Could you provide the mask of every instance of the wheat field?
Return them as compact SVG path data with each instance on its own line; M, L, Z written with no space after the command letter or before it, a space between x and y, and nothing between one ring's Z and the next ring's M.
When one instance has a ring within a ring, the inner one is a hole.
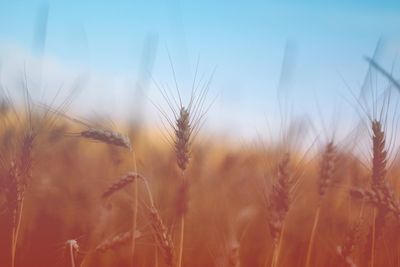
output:
M335 131L327 133L327 137L313 137L318 141L298 147L294 144L303 141L300 128L307 127L304 122L287 126L276 141L238 146L218 137L201 139L204 135L201 128L207 95L204 91L194 92L188 103L177 101L170 117L161 110L169 132L166 142L152 130L141 127L139 123L131 124L119 131L105 127L94 119L83 122L73 118L65 106L48 106L32 99L27 88L23 89L25 102L20 106L4 93L0 113L1 178L0 266L219 266L353 266L399 266L399 236L400 204L398 200L398 176L400 169L396 155L396 98L399 89L386 71L370 58L369 62L388 84L382 91L372 87L363 89L367 96L362 100L354 99L354 106L362 111L359 124L343 138L335 138ZM361 147L365 153L354 153L356 147ZM163 96L169 101L174 96Z

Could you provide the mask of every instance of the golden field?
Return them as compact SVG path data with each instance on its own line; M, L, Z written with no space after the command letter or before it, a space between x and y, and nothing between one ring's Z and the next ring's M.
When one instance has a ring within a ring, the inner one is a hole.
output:
M132 124L121 131L101 127L99 122L84 123L68 118L62 107L57 111L36 104L28 98L25 112L17 112L11 101L3 101L1 112L1 183L0 266L9 266L257 266L399 266L399 231L400 205L397 200L399 165L397 159L387 154L389 150L395 153L396 135L389 131L386 123L392 109L387 108L383 117L374 113L370 119L364 119L366 141L364 146L370 151L365 159L352 152L362 138L356 134L341 141L330 138L319 138L304 150L293 144L303 141L300 129L307 126L295 121L295 127L288 127L277 141L238 145L217 137L207 137L201 132L195 136L196 120L191 117L194 109L178 107L176 117L172 117L170 143L164 141L155 131L144 128L139 124Z

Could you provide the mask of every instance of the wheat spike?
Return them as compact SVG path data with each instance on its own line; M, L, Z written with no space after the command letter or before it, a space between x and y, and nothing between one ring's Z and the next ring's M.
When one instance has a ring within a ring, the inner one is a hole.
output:
M151 225L156 242L159 249L163 257L165 263L169 266L175 266L175 252L174 245L172 239L157 210L153 207L154 208L150 208L149 214Z
M361 226L360 222L357 222L348 232L346 236L345 240L343 244L336 247L336 250L341 260L346 266L350 267L354 267L358 266L354 263L352 256L355 246L358 241L360 237L360 226Z
M102 142L108 144L123 147L132 150L132 146L129 137L126 136L118 132L113 131L109 130L103 129L90 128L90 129L80 132L80 136L84 138L90 139Z
M175 149L178 167L183 171L185 171L189 162L190 157L189 157L191 133L190 116L189 112L186 108L182 107L180 110L178 119L176 120L175 135Z
M102 198L106 198L110 196L116 192L124 188L130 184L136 179L143 179L143 177L139 174L132 172L128 172L128 173L123 176L122 176L114 182L103 192L102 197Z
M12 267L15 263L15 256L21 222L23 212L24 194L32 176L33 154L32 156L34 141L36 136L30 128L23 137L20 152L11 163L5 181L5 192L7 208L11 231L11 239Z
M375 190L374 189L368 190L361 189L357 188L351 188L350 191L351 196L355 198L362 199L376 206L379 210L383 210L392 212L399 220L400 222L400 206L398 202L394 199L388 195L384 194L384 192Z
M336 155L336 149L333 143L334 142L329 142L326 146L324 152L322 156L322 160L321 165L320 174L318 182L318 191L321 199L324 195L325 195L328 189L334 178L335 171Z
M95 252L98 253L103 253L109 250L114 249L115 249L130 242L132 238L132 232L130 231L128 232L124 232L116 235L104 241L95 248ZM134 237L135 239L139 238L143 235L140 231L136 231Z
M382 126L380 122L375 119L372 123L373 138L372 136L373 143L373 147L372 170L372 175L371 177L372 181L371 186L379 190L387 191L388 189L386 178L387 151L385 149L385 135L382 129Z
M7 206L7 210L10 217L11 223L11 227L15 227L16 225L18 208L23 198L23 190L20 183L18 173L17 164L13 161L8 172L5 187L5 193Z
M277 246L279 238L281 234L283 226L283 222L289 209L290 205L290 167L289 169L290 161L290 157L289 153L286 153L280 162L278 166L278 171L277 175L278 179L272 188L272 191L269 198L269 208L271 212L269 223L270 232L274 241L274 246Z

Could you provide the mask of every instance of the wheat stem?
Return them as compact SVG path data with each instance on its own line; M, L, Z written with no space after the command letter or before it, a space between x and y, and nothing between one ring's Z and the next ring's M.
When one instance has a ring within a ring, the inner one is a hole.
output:
M182 266L183 252L184 239L185 223L185 212L184 212L180 214L180 223L179 242L178 259L178 263L177 267L181 267ZM184 171L182 171L182 188L186 187L185 186L186 180L185 181ZM187 199L183 200L186 201L186 200Z
M133 210L132 227L132 231L133 235L136 233L138 212L138 186L137 179L134 179L133 182L133 195L132 206ZM132 240L131 252L132 254L132 266L134 266L134 261L135 243L135 239L133 236ZM135 150L132 150L133 158L134 172L137 173L136 155Z
M75 262L73 249L72 244L69 244L69 250L71 265L71 267L75 267Z
M377 210L375 207L373 210L373 220L372 225L371 242L371 248L370 265L372 267L374 267L375 255L375 251L376 233L375 235L376 229L376 214Z
M87 264L86 265L88 257L89 254L85 254L79 265L79 267L85 267Z
M158 248L159 247L155 246L155 257L154 255L155 259L155 267L158 267L159 266L158 259Z
M11 247L11 267L14 267L15 265L15 249L14 245L15 241L15 226L12 227L11 238L11 245L10 243Z
M15 257L17 244L19 235L22 218L24 203L24 198L21 199L19 210L18 213L18 218L16 224L14 237L13 246L14 246L13 249L14 259Z
M306 267L310 267L311 259L312 252L315 238L316 231L319 220L320 212L321 208L320 205L319 205L316 211L315 215L312 229L308 246L306 259L306 263L305 265Z
M279 237L278 246L276 246L274 250L274 254L272 262L271 267L277 267L278 265L278 261L280 253L281 248L282 246L283 234L285 226L285 221L283 221L282 226L282 230Z
M184 236L185 223L185 219L184 215L181 216L180 231L179 247L178 256L178 267L181 267L182 265L183 252Z

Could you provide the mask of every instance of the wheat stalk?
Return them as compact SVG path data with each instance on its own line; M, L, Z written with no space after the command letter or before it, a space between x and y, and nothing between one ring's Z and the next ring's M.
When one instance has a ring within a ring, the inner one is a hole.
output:
M373 148L372 163L371 188L378 195L384 195L386 198L393 199L393 194L388 185L386 179L386 174L387 152L385 148L385 134L382 128L381 122L375 119L372 123L372 150ZM378 213L374 209L372 230L371 239L371 267L373 267L375 262L375 247L377 231L381 231L383 225L377 225L376 222L383 222L387 212L386 210L381 208L383 206L378 206Z
M238 240L232 240L229 245L227 256L227 261L226 266L229 267L240 267L240 244Z
M330 141L325 147L322 157L320 168L320 173L318 183L319 201L316 212L314 217L313 224L311 232L307 250L305 266L308 267L311 265L311 260L312 252L314 245L315 236L319 221L321 209L321 201L325 194L334 177L336 166L336 150L333 141Z
M270 195L268 200L270 213L269 223L269 227L271 235L273 240L274 248L273 256L271 264L272 267L277 266L281 246L281 242L283 233L283 227L285 219L290 207L290 179L291 175L290 166L290 153L285 153L283 157L280 161L278 165L277 179L276 183L272 187L272 191Z
M212 74L208 81L201 85L203 79L197 80L197 67L192 87L190 99L187 106L183 105L176 77L171 58L169 58L171 65L178 99L175 98L171 92L155 83L170 110L172 111L173 118L169 117L165 111L159 105L154 105L160 112L173 131L170 135L173 142L176 158L177 165L181 172L181 185L178 191L177 198L176 215L180 218L179 241L179 245L177 263L178 267L182 266L184 240L185 224L185 214L187 213L189 184L185 176L185 172L188 166L190 159L191 146L193 139L197 134L206 113L211 105L205 109L205 104L207 96L212 79Z
M182 180L181 185L178 192L176 205L176 209L177 215L180 219L179 247L178 254L178 267L182 267L182 261L184 240L185 220L185 215L187 211L188 193L189 188L184 173L186 169L190 159L189 154L191 135L192 131L192 127L190 123L190 114L188 109L181 107L179 114L179 116L176 121L175 134L175 149L177 164L180 169L182 173Z
M34 142L36 136L30 128L25 134L22 143L20 155L13 161L11 163L6 179L6 185L5 185L7 208L11 224L11 266L15 266L15 257L22 218L24 203L24 197L26 189L32 176L31 170L32 172L33 158L32 153Z
M69 256L69 260L71 267L75 267L76 265L76 258L79 252L80 248L78 243L77 240L73 239L69 240L67 240L66 243L67 255Z

